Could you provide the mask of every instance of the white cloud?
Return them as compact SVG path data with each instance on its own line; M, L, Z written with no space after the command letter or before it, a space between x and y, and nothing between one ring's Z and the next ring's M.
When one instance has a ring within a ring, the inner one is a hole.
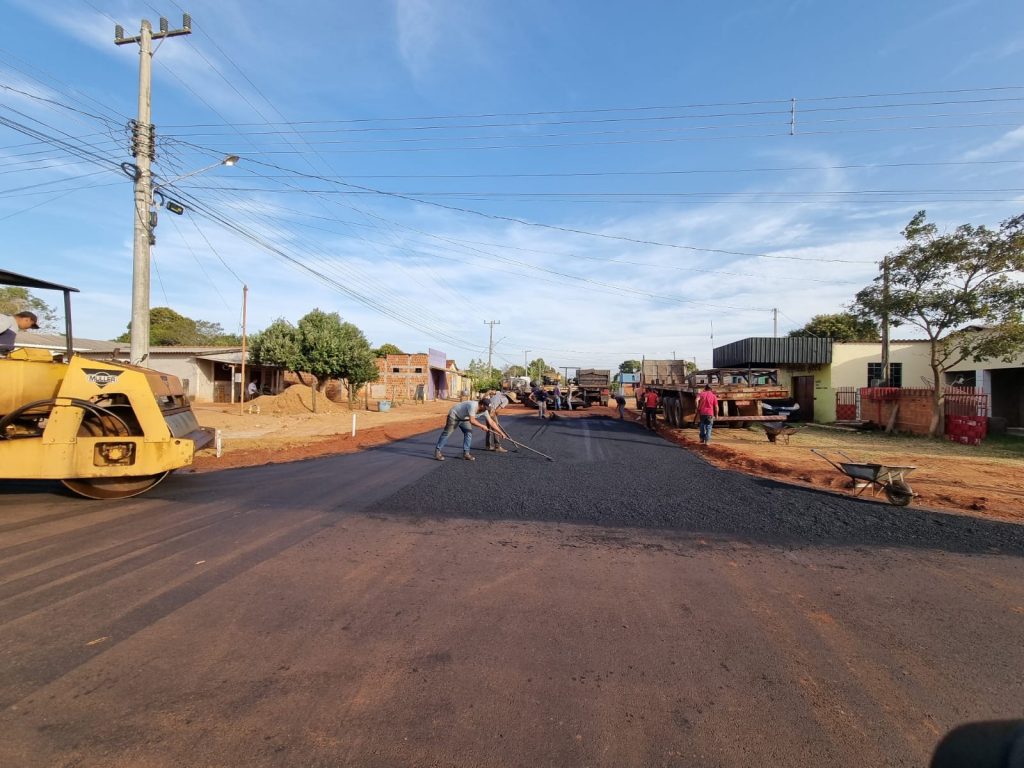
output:
M988 159L1000 156L1024 146L1024 125L1004 133L999 139L966 152L960 157L964 161L972 161Z

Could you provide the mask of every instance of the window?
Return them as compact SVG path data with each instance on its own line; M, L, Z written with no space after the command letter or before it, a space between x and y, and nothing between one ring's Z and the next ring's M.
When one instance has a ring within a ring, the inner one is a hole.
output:
M416 367L414 372L418 374L423 372L423 371L422 367Z
M391 372L396 374L400 372L400 371L399 367L393 367Z
M887 383L882 380L882 363L867 363L867 372L868 386L881 386L902 387L902 363L894 362L889 365L890 381Z

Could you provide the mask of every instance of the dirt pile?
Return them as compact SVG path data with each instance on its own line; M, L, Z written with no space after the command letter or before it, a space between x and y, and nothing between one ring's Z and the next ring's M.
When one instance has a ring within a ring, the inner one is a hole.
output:
M308 414L313 412L312 402L313 394L313 387L297 384L289 387L277 396L261 396L251 401L250 405L259 408L260 413L275 415L293 415ZM347 406L342 406L329 400L324 392L316 392L317 413L338 413L347 410Z

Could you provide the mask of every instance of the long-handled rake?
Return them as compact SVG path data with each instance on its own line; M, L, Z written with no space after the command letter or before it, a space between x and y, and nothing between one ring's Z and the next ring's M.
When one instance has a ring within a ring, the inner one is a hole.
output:
M554 461L556 460L552 457L517 441L508 436L508 441L515 445L537 454L545 458L550 461Z

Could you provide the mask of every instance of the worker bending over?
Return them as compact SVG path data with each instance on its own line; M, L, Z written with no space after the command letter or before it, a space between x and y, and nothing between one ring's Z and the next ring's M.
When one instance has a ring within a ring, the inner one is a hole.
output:
M476 417L479 411L487 411L490 405L490 400L485 397L477 401L464 401L452 407L448 413L446 425L437 442L434 454L435 460L444 461L442 449L457 426L463 433L463 459L472 461L476 459L470 453L472 438L472 427L475 426L486 431L493 431L500 437L508 439L508 435L496 423L489 425L479 421Z

